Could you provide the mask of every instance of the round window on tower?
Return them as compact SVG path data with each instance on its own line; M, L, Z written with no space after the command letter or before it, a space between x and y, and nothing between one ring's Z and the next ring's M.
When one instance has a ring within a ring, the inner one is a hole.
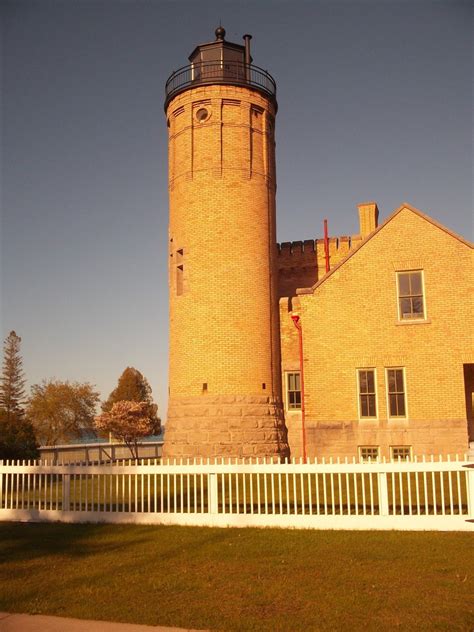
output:
M195 116L196 120L201 123L205 122L210 118L211 114L211 112L209 108L203 107L201 107L196 110Z

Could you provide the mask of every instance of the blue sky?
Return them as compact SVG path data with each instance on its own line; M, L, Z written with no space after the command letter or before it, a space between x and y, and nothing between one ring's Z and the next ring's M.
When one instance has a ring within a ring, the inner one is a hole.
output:
M21 337L25 369L30 385L49 378L91 381L106 398L126 365L135 366L149 378L161 415L165 417L167 385L167 169L166 124L163 111L164 84L171 71L186 64L188 55L197 44L211 40L220 19L230 40L240 42L243 34L251 32L254 63L268 70L277 80L279 109L276 126L278 195L276 199L279 241L307 239L321 235L323 218L328 217L330 235L357 233L357 202L377 200L382 219L403 202L409 202L467 238L472 239L472 13L470 1L274 1L242 2L80 1L20 1L1 3L1 198L1 337L14 328Z

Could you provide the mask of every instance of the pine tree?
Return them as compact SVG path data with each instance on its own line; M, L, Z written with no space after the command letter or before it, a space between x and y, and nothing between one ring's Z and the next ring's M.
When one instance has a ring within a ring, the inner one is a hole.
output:
M11 331L4 343L4 354L2 374L0 380L0 459L32 459L37 458L37 443L33 427L25 417L23 405L25 397L25 380L20 353L21 338L16 335L15 331Z
M21 338L17 335L15 331L11 331L4 343L4 354L2 375L0 381L0 407L4 412L5 419L8 423L14 419L22 419L24 415L23 405L25 397L25 386L26 382L22 365L22 359L20 353L20 348Z

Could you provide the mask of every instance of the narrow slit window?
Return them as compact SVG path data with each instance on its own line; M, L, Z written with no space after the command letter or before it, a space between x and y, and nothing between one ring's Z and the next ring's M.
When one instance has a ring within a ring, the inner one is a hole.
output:
M375 383L376 383L375 376L375 369L358 369L358 382L359 412L360 418L376 418L377 416L376 394Z
M176 252L176 292L177 296L181 296L184 292L185 287L184 284L184 250L179 248Z
M184 273L184 266L179 264L176 268L176 292L178 296L182 295L183 294L184 286L184 279L183 281Z

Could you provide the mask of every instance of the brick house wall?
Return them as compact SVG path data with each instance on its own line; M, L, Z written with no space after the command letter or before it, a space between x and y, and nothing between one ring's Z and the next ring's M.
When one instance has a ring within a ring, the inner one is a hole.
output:
M411 207L404 206L397 211L312 288L298 290L298 302L280 299L282 373L297 367L298 352L296 332L289 316L289 309L299 308L303 328L306 418L308 452L309 456L357 456L359 446L378 446L380 456L390 457L390 446L410 446L417 455L463 454L468 448L468 407L470 366L474 362L472 273L473 269L473 246ZM399 321L396 271L423 270L426 312L423 320ZM387 368L404 368L407 412L405 419L389 419L387 406ZM359 415L357 369L376 369L377 418L360 420ZM300 455L301 413L285 413L293 457Z

